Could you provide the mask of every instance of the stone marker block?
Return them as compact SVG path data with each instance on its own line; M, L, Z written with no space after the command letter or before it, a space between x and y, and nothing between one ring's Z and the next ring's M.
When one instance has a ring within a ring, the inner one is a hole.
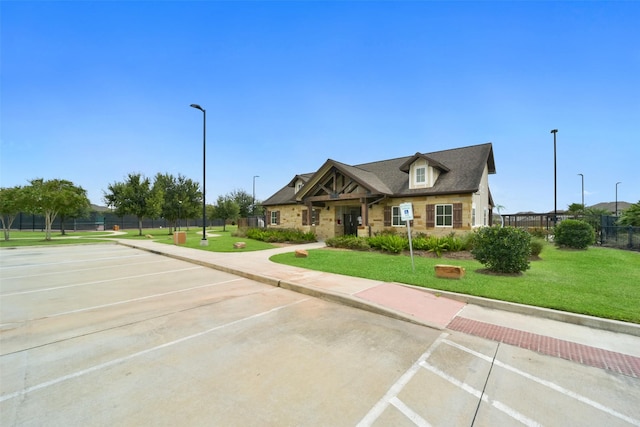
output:
M295 257L300 258L304 258L308 257L308 252L305 250L300 249L296 249L295 252Z
M244 242L237 242L232 246L236 249L242 249L246 247L246 243Z
M152 239L153 237L153 236L149 234L148 233L145 237L149 239Z
M459 279L465 276L465 270L462 266L444 265L435 265L435 271L436 277L447 278Z

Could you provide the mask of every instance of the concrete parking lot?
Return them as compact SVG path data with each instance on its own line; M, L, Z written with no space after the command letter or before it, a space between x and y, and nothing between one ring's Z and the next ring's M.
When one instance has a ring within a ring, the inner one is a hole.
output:
M136 425L377 426L427 425L444 426L548 425L553 426L640 425L640 380L457 332L432 329L359 310L190 263L118 245L104 244L1 250L0 259L0 424L4 426Z

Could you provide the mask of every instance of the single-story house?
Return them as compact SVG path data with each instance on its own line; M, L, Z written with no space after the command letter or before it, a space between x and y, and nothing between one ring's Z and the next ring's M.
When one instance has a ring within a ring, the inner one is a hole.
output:
M495 173L495 168L492 143L476 145L428 153L416 153L410 156L356 165L350 165L329 159L315 172L295 175L285 186L262 203L266 211L266 226L276 228L293 228L315 232L319 239L345 235L371 236L384 230L406 228L406 222L402 221L401 204L410 203L413 211L412 232L440 236L459 231L464 232L483 225L491 225L493 204L487 176Z

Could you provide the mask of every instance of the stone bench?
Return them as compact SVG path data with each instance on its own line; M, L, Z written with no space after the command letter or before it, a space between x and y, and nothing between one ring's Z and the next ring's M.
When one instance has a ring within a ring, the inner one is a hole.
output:
M244 242L237 242L233 244L233 247L236 249L242 249L246 247L246 243Z

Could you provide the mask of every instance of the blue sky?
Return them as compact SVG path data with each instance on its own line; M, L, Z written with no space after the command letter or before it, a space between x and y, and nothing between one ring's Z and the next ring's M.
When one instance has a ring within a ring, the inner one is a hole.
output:
M64 178L86 189L92 203L101 204L104 189L133 171L152 177L158 172L184 175L198 182L202 182L202 113L188 106L194 102L207 109L207 201L239 189L251 193L255 174L256 198L263 201L299 173L315 172L329 157L349 165L489 142L493 143L497 173L489 178L494 200L508 213L523 211L545 212L554 210L553 136L549 131L557 127L558 210L581 201L581 172L584 176L585 204L614 200L618 181L618 201L640 201L640 2L577 2L283 1L227 2L205 1L4 1L0 2L1 35L0 186L25 185L32 178Z

